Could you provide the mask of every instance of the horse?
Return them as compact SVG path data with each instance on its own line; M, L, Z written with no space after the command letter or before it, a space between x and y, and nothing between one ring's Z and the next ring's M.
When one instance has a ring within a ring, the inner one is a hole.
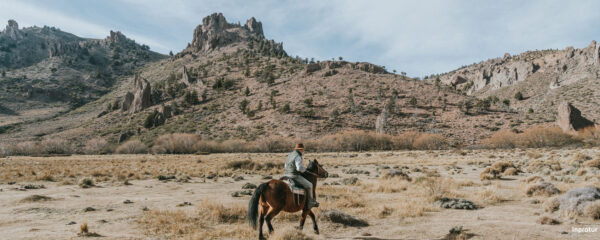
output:
M273 179L265 183L260 184L254 192L250 200L248 210L248 221L253 229L257 229L257 222L258 208L260 203L260 214L258 227L259 235L259 239L264 239L262 228L265 220L270 234L274 231L271 221L281 210L292 213L302 210L302 212L298 229L302 230L307 215L310 216L313 222L314 233L319 234L318 226L316 220L315 215L306 205L306 195L294 196L288 184L281 180L277 180ZM301 175L313 184L313 195L316 201L316 192L317 178L328 178L328 172L323 169L316 159L307 164L306 172ZM298 200L296 204L295 196Z

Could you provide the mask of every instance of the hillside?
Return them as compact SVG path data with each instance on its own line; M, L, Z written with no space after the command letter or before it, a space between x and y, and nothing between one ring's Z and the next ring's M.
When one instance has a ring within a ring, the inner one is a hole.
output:
M590 119L600 120L600 113L597 108L600 104L600 94L597 90L600 86L599 76L600 70L600 45L593 41L587 47L579 49L571 47L561 50L529 51L512 57L508 53L502 58L492 59L458 69L439 76L440 81L467 94L481 98L494 97L501 100L506 99L510 101L510 108L520 112L532 112L539 118L553 118L556 114L558 104L563 101L570 102L582 111L584 115ZM515 98L518 92L523 96L521 100ZM435 77L431 77L428 81L435 82Z
M182 51L171 58L147 64L136 71L138 75L117 83L111 91L97 100L56 118L23 126L0 136L6 139L16 141L58 137L82 144L88 139L100 136L116 143L131 138L138 138L149 144L159 135L176 132L194 133L205 139L240 139L251 140L282 136L308 139L349 130L366 130L394 134L409 131L441 133L455 144L474 143L500 129L523 128L546 120L532 119L507 110L500 104L486 104L449 87L389 73L382 67L363 62L331 61L313 62L303 59L290 57L283 49L283 44L264 38L261 23L252 18L242 25L228 23L222 14L214 14L204 18L203 23L195 29L192 42Z
M129 39L119 32L111 32L106 39L91 39L81 38L53 27L30 27L20 29L16 21L10 20L0 36L0 128L5 131L25 122L41 121L67 112L99 98L110 91L115 84L119 82L121 78L131 75L135 69L147 63L161 59L163 55L150 51L148 47L140 45Z

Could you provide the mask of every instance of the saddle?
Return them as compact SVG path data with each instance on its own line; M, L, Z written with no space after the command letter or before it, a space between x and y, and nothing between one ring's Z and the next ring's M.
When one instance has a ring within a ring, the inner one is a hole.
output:
M303 185L299 184L293 179L286 176L284 176L279 179L281 180L287 184L293 194L301 195L305 195L305 189L301 186Z

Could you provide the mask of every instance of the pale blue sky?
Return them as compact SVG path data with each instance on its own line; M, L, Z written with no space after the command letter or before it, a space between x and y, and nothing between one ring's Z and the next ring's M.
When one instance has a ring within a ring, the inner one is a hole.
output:
M5 23L9 19L16 19L21 26L53 26L82 37L103 38L108 35L109 30L119 30L129 37L148 45L154 50L163 53L181 51L192 39L193 29L201 22L202 18L214 12L222 12L229 22L243 22L253 16L262 22L266 37L284 43L284 48L290 55L320 59L329 59L340 56L349 61L366 61L385 66L390 70L405 71L410 76L419 76L450 71L461 66L502 55L506 52L514 54L528 50L587 46L593 40L600 40L600 1L556 1L552 0L528 1L463 1L441 0L419 1L317 1L185 1L181 0L161 1L112 0L104 1L14 1L0 0L0 21Z

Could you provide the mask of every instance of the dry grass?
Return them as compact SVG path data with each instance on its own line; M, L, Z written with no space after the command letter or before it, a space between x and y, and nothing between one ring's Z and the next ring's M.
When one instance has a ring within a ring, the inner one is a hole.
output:
M539 182L541 183L534 184L529 186L526 190L526 195L531 197L532 196L544 196L549 197L560 193L560 190L556 188L553 184L546 182Z
M256 234L248 227L241 227L237 225L246 219L246 212L245 205L238 205L230 207L226 207L221 204L208 201L198 203L199 207L193 211L171 210L154 210L146 212L137 222L149 235L166 238L187 238L200 239L217 237L242 238L247 238ZM235 224L233 228L230 224Z
M115 151L118 154L143 154L148 152L148 150L147 146L140 141L138 140L130 140L117 147Z
M546 199L543 205L545 211L551 213L556 211L559 210L560 206L560 203L556 197Z
M281 229L276 229L274 233L268 238L271 240L312 240L313 238L309 236L308 236L301 231L295 228L291 227L285 227Z

